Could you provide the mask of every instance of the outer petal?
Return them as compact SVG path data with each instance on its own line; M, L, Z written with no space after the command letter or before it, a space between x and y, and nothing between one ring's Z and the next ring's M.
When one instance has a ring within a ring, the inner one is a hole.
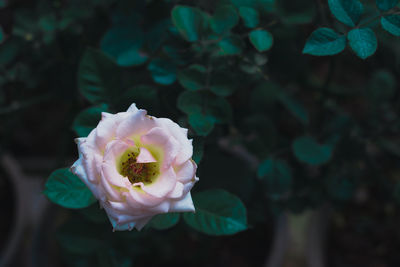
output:
M128 138L134 135L140 135L144 134L154 127L154 120L147 116L146 117L147 111L143 110L138 110L135 112L127 112L127 114L123 121L120 123L116 129L116 137L120 139Z
M188 192L182 199L175 201L171 203L171 207L169 211L170 212L194 212L195 210L195 209L191 196L190 192Z
M188 160L180 166L181 167L177 170L176 175L179 182L186 183L192 181L195 176L197 166L195 162L191 160Z
M141 139L142 143L150 145L154 145L162 148L163 152L163 160L162 164L161 171L168 169L172 164L177 156L179 151L179 143L163 129L158 127L154 127L147 134L142 136Z
M184 185L180 182L177 182L174 189L169 193L168 197L170 198L177 199L182 197L184 189Z
M179 146L180 148L177 156L175 160L175 165L180 165L191 158L193 154L193 149L192 142L193 141L188 139L187 134L188 130L184 128L181 127L177 124L171 120L166 118L158 118L154 121L156 121L156 126L164 129L179 142Z
M137 112L138 110L138 108L137 108L135 103L132 103L128 109L127 112Z
M102 193L100 189L96 186L96 184L91 183L88 179L87 174L82 163L83 159L82 157L78 157L80 158L73 164L71 168L71 172L78 176L86 185L91 191L97 199L100 199L101 193Z

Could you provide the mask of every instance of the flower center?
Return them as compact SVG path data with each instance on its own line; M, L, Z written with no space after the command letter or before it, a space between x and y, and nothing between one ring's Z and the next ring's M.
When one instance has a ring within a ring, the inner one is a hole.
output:
M124 154L120 157L118 166L118 170L121 175L128 178L131 183L143 182L145 184L150 184L155 181L159 174L160 173L159 168L159 162L141 163L137 162L137 158L140 152L140 149L136 147L133 147L124 152Z

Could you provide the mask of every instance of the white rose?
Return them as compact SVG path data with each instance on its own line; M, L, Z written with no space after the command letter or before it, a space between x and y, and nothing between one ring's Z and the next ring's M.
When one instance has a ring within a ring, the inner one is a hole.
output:
M149 116L145 110L138 110L134 103L127 111L115 114L102 113L102 119L94 130L85 138L76 138L80 157L73 165L71 169L89 188L105 210L115 230L132 230L135 226L139 231L156 214L172 212L194 212L195 208L192 201L190 190L198 179L196 175L197 166L191 158L193 153L192 140L187 139L187 129L182 128L169 119Z

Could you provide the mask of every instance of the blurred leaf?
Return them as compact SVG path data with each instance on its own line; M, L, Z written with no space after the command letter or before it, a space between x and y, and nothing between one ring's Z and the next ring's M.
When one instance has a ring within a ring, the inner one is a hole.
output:
M286 193L290 190L292 181L292 176L290 168L285 161L273 158L269 158L261 163L258 168L257 174L260 179L265 183L267 194L274 199L278 199L282 194Z
M332 147L328 145L322 145L318 143L313 137L307 136L303 136L295 139L292 145L292 147L294 154L299 161L313 165L319 165L323 164L327 162L331 159L332 155Z
M119 253L117 253L117 251L112 248L107 248L109 249L102 249L100 250L96 253L97 257L98 267L130 267L132 266L132 262L131 258L123 254Z
M88 48L80 61L78 72L78 84L82 94L92 103L109 103L113 101L115 96L117 96L120 89L119 69L110 58L99 51Z
M107 223L108 221L108 219L105 210L100 207L98 203L94 203L94 204L86 208L80 209L79 211L85 218L91 222L100 224L101 223Z
M259 23L259 14L257 10L253 8L249 7L243 7L243 6L239 8L239 13L243 21L245 26L249 28L253 28L257 26Z
M232 118L232 110L230 105L224 98L216 96L210 93L203 91L185 91L178 96L178 101L177 105L179 109L189 115L196 113L201 113L213 117L216 123L225 123L229 122Z
M201 113L193 113L189 114L189 123L193 128L198 135L203 136L207 136L212 131L214 127L215 119L213 116Z
M222 34L227 32L231 29L236 26L239 20L239 18L237 12L233 6L229 5L224 5L222 6L218 6L215 12L210 21L210 25L212 30L216 33L218 34Z
M280 88L278 84L271 82L267 82L269 83L263 83L257 86L252 92L250 96L250 102L252 109L257 110L263 110L267 109L277 100L280 93Z
M210 90L214 93L219 96L224 96L222 97L230 96L237 89L237 85L235 82L235 78L231 76L227 75L227 71L220 71L222 72L218 72L212 73L210 80Z
M214 189L195 194L193 199L196 209L196 213L184 213L183 216L186 223L195 229L203 233L210 235L232 235L247 229L247 225L246 208L239 198L226 191L219 189Z
M395 36L400 36L400 15L389 15L381 18L381 24L383 28L384 29Z
M191 42L198 41L202 33L206 27L207 23L204 17L205 16L201 10L197 8L186 6L179 5L174 7L171 13L173 23L176 27L180 33L186 40Z
M373 73L369 84L367 92L369 97L371 101L377 102L390 100L396 92L396 80L393 74L387 71L383 70L378 70Z
M0 24L0 45L4 40L5 38L3 30Z
M352 183L349 179L335 176L333 176L324 180L326 189L329 195L333 197L335 199L340 201L344 201L348 200L352 198L354 193L355 187L354 183Z
M387 11L395 7L399 1L400 0L376 0L376 4L379 9L383 11Z
M70 220L60 227L57 232L57 239L61 246L69 252L75 254L86 255L97 251L103 248L107 245L101 236L99 231L100 229L92 224L82 223L82 221L74 220Z
M0 0L0 8L3 8L7 6L7 0Z
M190 67L179 71L178 74L178 82L186 89L194 91L199 90L205 87L206 79L206 70L203 66L195 65L188 66Z
M103 37L100 44L101 48L105 53L114 58L118 65L126 67L139 65L145 63L147 60L147 55L141 50L144 38L143 32L141 30L138 25L126 24L128 25L118 25L114 26L107 31Z
M81 112L76 116L72 125L72 129L74 130L78 137L86 137L98 124L101 119L101 113L107 111L107 105L102 104L104 105L92 107L86 109Z
M38 24L41 29L46 32L52 32L56 30L58 26L58 23L56 18L54 14L47 14L49 15L44 15L39 19Z
M341 22L351 27L355 27L356 25L359 21L360 17L363 12L363 7L362 3L358 0L328 0L329 7L333 15Z
M320 28L315 30L308 39L303 50L303 54L309 54L317 56L335 55L341 52L345 49L346 45L346 36L337 33L333 30L329 28Z
M174 226L178 223L180 218L180 214L178 213L167 213L165 214L159 214L153 217L149 223L149 226L155 229L160 230L165 230Z
M173 84L176 80L176 68L171 61L166 60L162 59L153 59L149 64L147 68L150 72L153 79L156 83L163 85L168 85Z
M351 30L348 34L349 45L359 58L365 59L370 56L374 54L377 48L377 40L375 35L373 31L369 28L358 28Z
M239 37L235 36L230 36L232 37L227 37L218 42L218 45L221 50L220 53L222 55L237 55L242 53L243 43L242 41Z
M303 105L294 98L291 97L281 91L279 94L278 98L284 107L285 107L296 117L304 124L309 124L309 116L307 111Z
M197 137L193 138L193 157L192 157L196 164L199 164L203 158L205 141L204 138L200 137Z
M97 201L96 200L91 192L85 184L81 181L79 177L75 175L67 168L61 168L63 169L58 169L51 173L45 185L44 194L53 202L57 204L66 208L72 208L76 209L83 208L87 207Z
M21 44L20 40L13 38L8 38L8 40L1 44L0 47L0 66L5 66L12 62L17 56L20 52Z
M254 30L249 33L249 37L250 41L253 45L259 52L263 52L268 50L272 47L273 43L273 36L268 31L264 30Z

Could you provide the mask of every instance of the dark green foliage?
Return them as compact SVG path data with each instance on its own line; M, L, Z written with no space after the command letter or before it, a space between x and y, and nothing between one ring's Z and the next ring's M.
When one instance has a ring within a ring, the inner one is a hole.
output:
M101 113L107 111L107 106L105 105L101 105L103 106L95 106L84 110L77 115L73 123L72 127L73 129L79 137L86 137L97 125L101 118Z
M332 155L332 146L325 144L320 144L313 138L309 136L303 136L295 139L292 145L293 152L297 159L302 162L313 165L318 165L326 163L331 159Z
M245 26L249 28L253 28L257 26L259 23L259 14L257 10L253 8L249 7L241 6L239 9L239 13L243 21Z
M253 31L249 33L249 37L250 41L253 45L259 52L263 52L268 50L272 47L273 43L273 37L268 31L264 30L253 30Z
M399 1L400 0L376 0L376 4L379 9L383 11L387 11L395 7Z
M390 33L396 36L400 36L400 15L389 15L381 18L381 24L384 29Z
M150 227L151 227L158 230L164 230L172 227L178 223L180 218L180 214L178 213L168 213L166 214L161 214L157 215L151 219L151 222L149 223Z
M203 32L207 26L207 21L204 13L200 9L192 7L186 6L177 6L173 8L171 15L173 22L177 29L184 38L188 41L193 42L199 40Z
M64 207L69 208L83 208L87 207L96 201L96 200L90 191L82 181L67 168L63 168L54 171L50 176L45 186L44 194L53 202Z
M186 223L195 229L209 235L231 235L247 229L247 219L246 210L243 204L239 198L223 190L215 189L199 193L193 196L194 203L196 207L196 213L185 213L183 217Z
M333 30L329 28L320 28L315 30L308 39L303 50L303 53L318 56L322 56L333 55L337 54L341 52L345 49L346 45L346 36L337 33Z
M358 56L363 59L365 59L370 56L374 54L377 48L377 40L375 35L373 31L369 28L357 28L352 30L348 33L348 35L349 45L356 54Z
M230 5L226 5L222 6L219 6L216 10L210 21L210 25L212 30L216 33L219 34L223 34L227 32L237 25L238 21L239 21L239 17L234 7Z
M361 15L363 12L363 6L359 0L328 0L329 7L332 13L335 17L337 19L348 26L353 27L359 22Z
M292 175L291 170L289 166L285 161L277 159L271 158L262 162L258 168L258 172L257 173L258 177L262 180L265 185L265 189L268 195L272 198L277 199L290 190L292 182Z

